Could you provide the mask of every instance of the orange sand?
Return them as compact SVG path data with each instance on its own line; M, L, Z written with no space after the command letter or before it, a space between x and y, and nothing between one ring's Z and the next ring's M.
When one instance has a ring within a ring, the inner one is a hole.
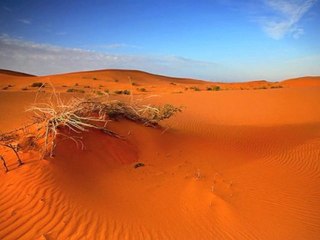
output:
M169 103L183 107L183 112L163 122L163 130L148 128L128 121L112 122L108 124L111 129L125 136L126 140L116 139L96 131L82 134L85 150L78 149L71 140L58 143L54 159L42 160L33 152L20 153L26 164L18 168L13 155L6 149L0 149L0 153L4 155L9 163L9 173L0 172L0 239L224 239L320 239L320 223L320 78L303 78L275 83L260 81L244 83L214 83L163 77L136 71L107 70L109 71L85 72L43 77L21 76L10 73L0 73L0 89L10 84L15 86L0 91L0 130L5 131L19 127L28 122L27 116L23 111L27 105L33 102L36 90L29 87L32 82L50 82L64 96L73 96L65 91L71 87L87 91L130 89L134 96L120 96L127 99L133 98L142 102L162 104ZM206 87L219 85L223 91L206 91ZM138 168L133 167L135 162L143 162L146 166ZM198 86L202 91L192 91L191 86ZM141 92L136 88L145 88L147 92ZM280 85L284 88L270 88ZM50 91L46 85L44 91Z

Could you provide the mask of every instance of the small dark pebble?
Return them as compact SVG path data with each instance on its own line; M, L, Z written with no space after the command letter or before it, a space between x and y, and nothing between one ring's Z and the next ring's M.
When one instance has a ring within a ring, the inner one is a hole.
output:
M145 164L140 162L138 164L137 162L134 166L134 168L137 168L145 166Z

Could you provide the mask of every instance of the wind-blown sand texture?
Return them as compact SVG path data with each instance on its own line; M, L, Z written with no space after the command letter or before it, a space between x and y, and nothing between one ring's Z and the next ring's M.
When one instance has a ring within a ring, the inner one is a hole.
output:
M27 76L5 72L0 73L0 130L4 132L20 127L30 121L24 109L34 101L37 89L29 86L35 82L45 82L52 85L67 98L75 93L65 93L69 87L86 91L131 90L131 95L110 94L112 98L137 99L144 103L164 104L168 103L183 107L183 111L170 119L162 122L163 129L148 128L129 121L114 121L107 124L110 129L124 136L125 140L114 138L96 131L82 133L85 149L81 150L69 139L58 144L54 159L41 160L36 152L28 151L19 153L26 164L18 168L13 152L1 147L0 152L8 162L9 172L0 171L0 239L6 240L17 239L240 239L320 239L320 77L302 78L275 83L261 81L242 83L213 83L188 79L170 78L136 71L106 70L39 77ZM209 86L220 86L221 91L206 91ZM134 168L135 162L142 162L146 166ZM51 91L47 84L41 91ZM195 91L191 87L198 87L201 91Z

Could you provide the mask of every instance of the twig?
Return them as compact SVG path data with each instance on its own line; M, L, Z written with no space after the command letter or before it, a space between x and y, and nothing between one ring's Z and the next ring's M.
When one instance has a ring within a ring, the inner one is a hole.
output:
M20 166L24 164L24 163L20 158L19 154L18 153L18 145L14 146L13 144L10 143L6 144L0 144L11 149L15 154L17 158L18 164L18 166Z
M3 165L5 169L6 174L9 170L7 167L4 157L0 155L0 159L2 160Z

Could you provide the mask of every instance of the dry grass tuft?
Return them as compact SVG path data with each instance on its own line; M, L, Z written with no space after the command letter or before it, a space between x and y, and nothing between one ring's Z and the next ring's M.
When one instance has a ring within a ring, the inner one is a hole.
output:
M170 118L172 116L176 113L181 111L181 108L175 107L169 104L162 106L145 105L141 105L130 103L132 104L127 104L123 102L117 101L111 101L100 105L102 112L107 115L111 119L127 119L136 122L142 123L147 126L153 126L153 127L157 126L160 121L166 119Z
M41 88L45 86L45 83L39 82L35 82L31 84L31 87L36 87L40 88L41 86Z

